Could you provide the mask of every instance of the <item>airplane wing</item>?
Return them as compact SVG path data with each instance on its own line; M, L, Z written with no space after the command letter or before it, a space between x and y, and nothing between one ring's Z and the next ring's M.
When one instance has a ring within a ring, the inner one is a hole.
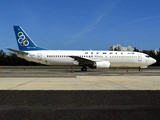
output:
M22 51L17 50L10 48L6 48L6 49L18 54L24 55L28 55L29 53Z
M68 56L75 59L74 60L78 62L80 66L81 65L92 65L96 62L86 58L84 58L77 56Z

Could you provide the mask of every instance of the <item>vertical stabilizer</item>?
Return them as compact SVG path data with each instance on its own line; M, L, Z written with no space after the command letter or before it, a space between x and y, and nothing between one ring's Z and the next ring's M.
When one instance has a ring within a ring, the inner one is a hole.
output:
M43 48L36 45L26 33L20 26L13 26L15 33L16 38L19 49L19 50L23 51L38 50L47 50Z

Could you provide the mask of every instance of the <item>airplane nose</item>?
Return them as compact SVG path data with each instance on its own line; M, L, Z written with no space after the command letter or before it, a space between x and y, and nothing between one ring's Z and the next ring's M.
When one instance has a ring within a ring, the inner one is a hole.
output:
M153 57L152 60L153 64L157 62L156 61Z

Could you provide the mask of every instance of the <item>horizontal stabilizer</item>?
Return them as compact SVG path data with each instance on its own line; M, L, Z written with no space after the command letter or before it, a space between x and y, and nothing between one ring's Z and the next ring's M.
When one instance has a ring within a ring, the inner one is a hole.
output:
M23 51L16 50L11 48L6 48L6 49L18 54L27 55L28 55L28 53Z

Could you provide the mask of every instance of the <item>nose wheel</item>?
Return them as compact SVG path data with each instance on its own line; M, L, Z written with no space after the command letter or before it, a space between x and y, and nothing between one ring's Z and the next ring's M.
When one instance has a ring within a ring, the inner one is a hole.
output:
M81 69L81 71L87 71L87 67L83 66Z

